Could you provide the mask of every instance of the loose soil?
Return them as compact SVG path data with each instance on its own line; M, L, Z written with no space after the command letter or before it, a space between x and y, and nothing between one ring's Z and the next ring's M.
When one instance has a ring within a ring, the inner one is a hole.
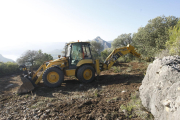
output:
M131 95L137 91L138 91L145 73L147 66L147 64L136 62L132 62L128 63L115 63L116 68L101 72L101 74L97 80L97 76L95 81L89 84L85 84L81 83L74 77L65 77L65 81L60 87L56 88L49 88L43 85L42 81L37 88L30 93L22 95L17 95L16 92L18 88L22 83L19 75L7 76L0 78L0 117L2 120L11 119L15 119L19 120L22 119L26 120L33 119L53 119L66 119L73 120L77 119L88 120L98 120L105 119L109 120L113 119L120 120L129 119L125 114L120 108L121 105L128 103L131 99ZM135 116L132 120L140 120L139 116Z

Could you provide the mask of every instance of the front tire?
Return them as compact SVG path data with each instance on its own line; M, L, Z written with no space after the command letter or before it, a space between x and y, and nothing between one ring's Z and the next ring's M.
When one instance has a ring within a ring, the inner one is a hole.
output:
M43 78L42 76L45 85L49 87L57 87L61 85L61 84L64 80L64 75L63 71L58 68L52 67L50 68L48 68L43 74Z
M77 73L77 78L78 78L80 82L87 83L89 83L93 81L95 77L95 71L93 67L89 65L85 65L81 67L80 67Z

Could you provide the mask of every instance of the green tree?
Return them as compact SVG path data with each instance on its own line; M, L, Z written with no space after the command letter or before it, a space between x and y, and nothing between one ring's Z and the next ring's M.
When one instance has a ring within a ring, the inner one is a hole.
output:
M138 32L133 35L133 44L137 49L138 47L138 52L142 54L143 56L150 57L154 57L155 54L166 48L165 44L166 42L169 38L169 33L168 29L171 27L175 26L177 24L178 18L177 18L173 16L166 17L164 16L159 16L153 19L148 21L148 24L144 27L139 28L138 31Z
M115 39L112 43L111 45L113 46L111 47L115 49L116 48L127 46L127 45L132 43L132 34L130 33L128 34L122 34Z
M43 54L41 50L37 51L33 50L29 50L27 51L26 51L24 55L23 55L19 58L17 59L17 63L20 64L26 64L27 66L27 64L31 66L35 66L34 65L38 66L42 64L44 63L42 62L48 61L53 59L53 58L50 54L44 53Z
M53 60L53 58L50 54L44 53L42 53L41 49L40 51L39 49L38 54L40 54L41 58L37 59L35 63L36 63L35 66L36 64L36 68L43 64L45 62L51 60Z
M176 25L176 26L170 28L169 31L169 35L170 35L169 39L166 43L166 45L169 50L170 54L175 55L173 54L177 54L180 55L180 19L177 24Z
M112 51L112 49L110 48L108 48L104 50L101 52L101 60L104 61L105 61L105 59L109 56Z
M17 63L20 64L29 64L33 66L36 60L37 60L41 58L43 54L42 54L41 50L39 51L31 50L27 50L29 51L26 51L24 55L23 55L19 58L17 59Z
M128 34L122 34L115 39L112 43L112 48L114 49L127 46L128 44L132 44L133 35L130 33ZM128 62L133 59L134 56L132 54L128 54L126 55L121 57L120 59L124 62Z
M90 42L91 46L91 53L93 57L93 59L97 59L100 55L100 54L103 49L103 45L101 43L94 41L92 41Z

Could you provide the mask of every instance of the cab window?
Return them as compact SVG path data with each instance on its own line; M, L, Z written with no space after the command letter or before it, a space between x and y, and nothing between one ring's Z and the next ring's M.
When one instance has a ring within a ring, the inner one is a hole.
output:
M82 53L82 49L81 44L77 43L73 44L72 43L71 56L71 65L75 65L82 59L83 59Z
M91 59L91 55L89 45L87 43L86 45L82 45L83 54L83 58L86 59Z

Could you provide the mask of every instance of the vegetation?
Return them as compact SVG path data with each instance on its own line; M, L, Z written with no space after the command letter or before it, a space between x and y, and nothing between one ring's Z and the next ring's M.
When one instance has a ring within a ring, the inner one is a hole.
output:
M141 55L145 58L145 57L148 58L148 61L153 61L155 56L159 56L164 57L162 56L167 55L172 54L170 55L180 54L180 29L179 31L180 24L180 20L178 23L179 18L178 18L174 16L164 17L166 16L159 16L155 18L148 21L147 25L145 27L141 27L139 28L137 33L131 34L133 33L123 34L119 35L112 43L112 45L111 49L115 49L115 48L127 46L127 44L132 44ZM122 57L117 61L125 62L129 62L129 61L134 59L134 57L130 54L126 54L128 55ZM102 59L104 59L109 55L107 50L105 50L101 53Z
M128 103L124 105L122 104L120 107L120 108L125 114L128 118L132 118L136 116L137 116L144 120L152 120L154 119L153 115L148 113L141 103L140 97L139 96L139 92L134 92L136 93L131 94L131 99Z
M169 30L169 35L170 35L169 39L166 43L167 48L168 48L171 55L176 55L174 54L180 55L180 19L177 24L173 27L172 26Z
M36 68L37 68L46 61L53 60L53 58L50 54L44 53L43 54L41 50L38 51L32 50L33 51L29 50L26 52L25 53L25 54L21 56L21 57L17 59L17 63L19 64L23 64L32 66Z
M100 58L101 51L103 50L103 45L102 44L95 41L92 41L90 42L91 46L91 53L93 57L93 59L97 59Z
M0 62L0 76L10 75L16 73L20 72L19 68L17 63L9 62L6 63Z
M121 70L120 66L113 66L112 68L114 73L118 73L122 72L122 68Z
M127 46L127 45L132 43L132 34L130 33L128 34L122 34L115 39L114 40L112 43L112 47L113 49L121 47Z
M103 61L105 61L105 59L109 56L112 51L112 49L110 48L108 48L104 50L101 52L101 58L99 58Z
M160 52L165 49L166 49L166 43L169 39L169 29L173 27L177 24L178 18L177 18L173 16L166 17L164 16L159 16L153 19L148 21L148 24L144 27L139 28L138 32L133 35L133 45L137 48L139 53L146 57L154 57L156 53Z

